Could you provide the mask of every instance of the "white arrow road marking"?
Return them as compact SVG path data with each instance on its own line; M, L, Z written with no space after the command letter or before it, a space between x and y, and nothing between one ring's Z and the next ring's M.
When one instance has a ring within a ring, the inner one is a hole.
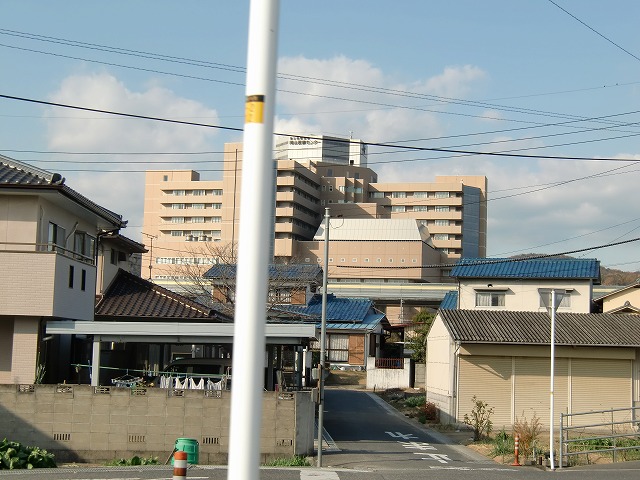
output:
M441 463L447 463L451 461L446 454L439 454L435 453L431 454L427 454L418 452L414 452L415 455L423 455L423 460L435 460Z
M392 437L393 438L401 438L405 440L408 440L418 438L418 437L412 434L403 434L399 432L392 432L386 431L385 433Z
M399 442L403 447L408 449L427 450L437 450L436 447L424 442Z

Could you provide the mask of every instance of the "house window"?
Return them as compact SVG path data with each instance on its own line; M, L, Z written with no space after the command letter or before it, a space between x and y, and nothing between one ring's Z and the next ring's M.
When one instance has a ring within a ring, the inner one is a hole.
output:
M414 198L428 198L428 193L426 192L414 192Z
M205 204L201 203L195 203L190 206L194 209L203 209L205 208Z
M205 190L201 189L195 189L197 190L193 190L192 193L195 196L204 196L205 194Z
M70 266L69 267L69 271L68 284L69 288L73 288L74 284L74 266L72 265Z
M55 245L64 249L65 243L66 232L64 228L54 223L49 222L48 231L48 251L55 251Z
M166 181L164 182L168 181L168 175L163 175L163 181Z
M436 206L435 209L436 212L449 212L450 210L449 206Z
M392 192L392 198L406 198L406 192Z
M349 354L349 335L343 334L329 334L328 337L328 360L336 362L347 362Z
M185 194L185 190L174 190L173 194L176 196L184 196Z
M436 219L435 221L435 225L438 226L449 226L450 222L448 219Z
M86 273L87 273L85 269L82 269L81 272L81 290L84 291L86 290Z
M176 237L178 237L183 236L183 232L179 230L176 230L171 232L171 236Z
M439 191L435 192L435 198L449 198L450 196L450 192L437 192Z
M445 234L439 233L441 234L434 234L433 236L434 240L449 240L449 234Z
M185 204L183 203L178 203L176 204L172 204L172 209L183 209L185 208Z
M221 223L221 217L217 216L218 217L211 217L210 220L212 223Z
M90 235L85 232L76 232L74 235L74 252L81 255L86 258L90 259L94 259L95 249L95 237Z
M118 250L112 248L110 252L110 262L112 265L116 265L118 264L118 260L119 254Z
M402 213L406 211L406 207L403 205L399 205L401 206L392 206L391 208L391 212L394 213Z
M183 217L172 217L171 219L171 223L179 224L180 223L185 223L185 218Z
M476 292L476 306L481 307L505 307L505 296L506 296L504 291L485 291L483 292Z
M213 203L212 206L213 209L220 209L222 208L222 204L220 203Z
M216 189L212 190L212 195L217 196L222 196L223 194L223 190L221 189Z
M551 299L551 291L540 291L540 307L552 306ZM558 307L559 308L571 308L571 296L563 291L562 294L562 298Z
M414 205L413 207L413 211L420 211L422 212L427 211L427 206L425 205Z
M192 217L191 219L192 223L204 223L205 221L204 217Z
M384 192L370 192L369 195L370 198L384 198Z

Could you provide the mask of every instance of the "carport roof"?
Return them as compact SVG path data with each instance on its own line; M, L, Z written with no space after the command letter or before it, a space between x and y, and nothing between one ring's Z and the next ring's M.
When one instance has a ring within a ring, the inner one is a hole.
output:
M488 310L484 311L470 310L440 310L438 314L455 342L464 343L509 344L550 345L550 316L545 312L523 312ZM596 314L556 313L555 344L571 346L595 346L640 347L640 319L639 315L615 314Z

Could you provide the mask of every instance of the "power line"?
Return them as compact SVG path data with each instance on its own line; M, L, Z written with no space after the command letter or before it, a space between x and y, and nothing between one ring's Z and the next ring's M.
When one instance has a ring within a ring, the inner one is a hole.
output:
M637 60L640 61L640 58L612 40L592 27L564 8L552 0L547 0L551 3L584 26L620 50Z

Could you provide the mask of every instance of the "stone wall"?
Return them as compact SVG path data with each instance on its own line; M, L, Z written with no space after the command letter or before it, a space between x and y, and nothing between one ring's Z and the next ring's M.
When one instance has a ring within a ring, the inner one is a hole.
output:
M157 456L162 464L172 452L177 438L193 438L199 442L199 464L227 464L231 391L179 390L152 388L93 387L85 385L0 385L0 437L45 449L54 453L58 462L99 462L122 458ZM261 461L266 462L275 458L288 458L294 455L313 455L314 443L315 397L312 392L262 392Z

